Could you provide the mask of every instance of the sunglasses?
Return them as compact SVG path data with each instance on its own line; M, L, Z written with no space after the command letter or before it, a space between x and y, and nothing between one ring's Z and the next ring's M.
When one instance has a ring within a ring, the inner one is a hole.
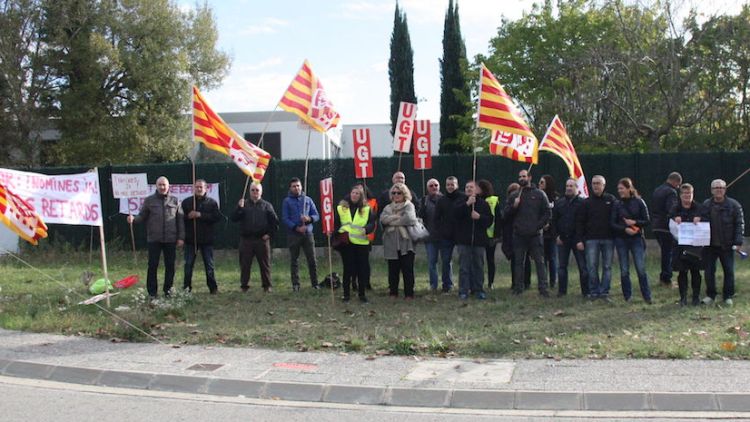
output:
M393 191L392 190L391 195L401 195L404 194L400 191Z

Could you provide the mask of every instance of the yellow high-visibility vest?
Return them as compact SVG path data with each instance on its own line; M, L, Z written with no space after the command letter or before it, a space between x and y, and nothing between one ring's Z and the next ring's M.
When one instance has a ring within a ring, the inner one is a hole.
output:
M499 196L488 196L485 200L488 204L490 208L492 216L493 216L492 223L487 230L487 235L490 239L494 237L495 219L496 207L499 201Z
M342 225L338 231L341 233L348 232L350 243L357 245L368 245L371 241L367 238L365 227L369 219L370 209L368 206L363 207L360 211L356 212L353 221L352 219L350 209L341 205L336 208Z

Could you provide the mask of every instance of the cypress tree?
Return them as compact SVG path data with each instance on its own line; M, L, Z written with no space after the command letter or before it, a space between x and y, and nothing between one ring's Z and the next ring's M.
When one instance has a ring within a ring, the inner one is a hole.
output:
M440 154L468 152L468 148L459 141L461 135L471 130L467 125L465 117L470 111L470 105L467 101L470 97L469 88L465 76L465 70L468 66L465 45L461 35L459 20L458 3L454 5L453 0L449 0L449 6L445 16L443 43L443 57L440 61L441 74L440 125Z
M397 121L400 102L404 102L417 103L414 87L414 75L413 52L411 45L406 16L400 9L398 3L396 3L393 30L390 43L389 74L390 86L390 115L392 128L391 133L395 133L395 128Z

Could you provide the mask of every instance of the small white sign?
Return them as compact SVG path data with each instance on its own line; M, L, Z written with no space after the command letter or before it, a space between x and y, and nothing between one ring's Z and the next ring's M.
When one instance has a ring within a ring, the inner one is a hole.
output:
M126 174L120 174L112 173L112 185L114 198L136 198L145 197L150 194L146 173Z
M710 223L706 222L692 223L694 222L685 222L678 224L673 220L670 219L669 227L673 235L677 240L679 245L696 246L710 246Z

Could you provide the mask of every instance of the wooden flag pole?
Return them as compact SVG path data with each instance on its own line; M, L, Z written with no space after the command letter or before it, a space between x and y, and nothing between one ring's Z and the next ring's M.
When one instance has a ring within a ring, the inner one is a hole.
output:
M327 236L328 250L328 254L329 272L332 300L332 305L335 305L335 296L334 285L335 281L333 276L332 265L332 253L331 238L332 234L330 232Z
M310 126L308 129L306 148L305 162L304 171L304 182L302 194L303 196L307 196L307 190L308 170L309 152L311 133L312 128ZM303 216L308 216L307 202L303 199Z
M736 178L726 186L726 189L728 189L740 179L744 176L749 172L750 172L750 168L747 168L742 174Z
M133 223L131 222L130 221L129 225L131 241L131 244L133 255L134 264L137 268L137 255L135 245L134 236L134 232ZM128 216L132 216L132 213L129 212ZM93 237L93 227L92 229L92 239Z
M421 169L422 187L422 197L424 198L426 194L425 189L425 170L423 169Z
M273 115L277 111L278 107L278 102L272 111L271 111L262 131L257 145L259 148L263 148L264 136L272 120ZM241 199L245 200L245 197L251 178L248 174L244 187Z
M106 304L108 308L111 307L110 298L110 283L108 275L108 271L106 255L105 236L104 238L103 220L102 223L99 227L100 244L102 264L105 282L105 286L107 295L106 300ZM98 181L98 168L95 167L94 170L97 176ZM132 228L132 222L131 225Z
M90 241L89 260L89 265L91 265L93 261L92 255L93 253L93 242L94 232L94 228L95 227L91 226L90 231ZM132 227L131 225L131 229L132 231Z
M195 193L196 175L195 163L194 160L191 160L192 168L192 183L193 187L192 204L192 212L195 212L197 206ZM197 237L197 222L196 218L192 218L193 222L193 229L194 235L193 239L194 243L194 255L193 262L195 262L197 255L197 246L198 242Z

